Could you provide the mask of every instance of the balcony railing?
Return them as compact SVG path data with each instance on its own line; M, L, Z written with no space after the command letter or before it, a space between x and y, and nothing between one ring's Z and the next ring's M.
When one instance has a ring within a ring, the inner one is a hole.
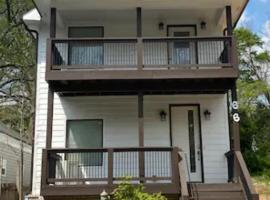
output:
M48 55L47 60L48 70L87 69L92 69L96 70L101 69L146 69L151 69L155 68L160 69L176 69L188 67L203 68L216 67L221 68L234 66L234 56L235 52L233 52L235 45L232 37L166 37L162 38L86 38L52 39L48 41Z
M152 190L155 185L160 189L160 186L165 184L172 189L169 190L176 192L174 193L180 192L180 186L178 164L178 149L169 147L168 148L160 147L158 148L127 148L81 149L54 149L44 150L43 155L43 161L42 184L43 188L50 187L76 186L83 187L99 186L101 188L112 187L120 183L125 177L129 177L133 184L143 183L143 184L151 186Z

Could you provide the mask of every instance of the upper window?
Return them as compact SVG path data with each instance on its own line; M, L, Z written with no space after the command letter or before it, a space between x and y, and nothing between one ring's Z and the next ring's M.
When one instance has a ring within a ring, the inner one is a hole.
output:
M70 148L101 148L103 144L103 124L102 120L71 120L67 121L67 147Z
M68 120L67 123L67 148L85 149L98 148L102 148L103 144L103 120ZM79 169L89 166L101 166L103 161L103 154L100 152L84 152L82 153L71 153L67 155L67 159L68 159L70 163L77 163Z

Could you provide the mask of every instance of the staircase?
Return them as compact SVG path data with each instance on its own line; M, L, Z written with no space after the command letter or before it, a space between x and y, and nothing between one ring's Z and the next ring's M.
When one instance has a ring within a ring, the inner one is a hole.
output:
M244 200L246 199L241 186L239 183L211 184L205 184L193 183L191 184L190 185L190 189L192 197L192 198L189 199L198 200Z

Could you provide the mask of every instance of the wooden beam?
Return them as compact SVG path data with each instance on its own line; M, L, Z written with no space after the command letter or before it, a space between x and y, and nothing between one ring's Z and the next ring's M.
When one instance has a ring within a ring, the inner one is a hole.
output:
M143 95L144 94L140 93L138 95L138 111L139 133L139 147L143 147L144 145L144 120L143 105Z
M233 136L233 148L235 151L239 151L241 150L240 143L240 133L239 122L237 122L233 119L232 125L233 127L232 126ZM235 82L232 88L231 93L232 102L237 102L237 93L236 82ZM232 109L232 113L233 115L235 114L239 114L237 109Z
M155 70L157 69L147 70L88 70L90 71L82 70L69 70L63 71L57 70L53 70L46 73L46 81L56 81L83 80L127 80L134 79L132 80L147 79L196 79L203 78L201 79L220 78L238 78L239 70L234 68L222 68L220 69L186 69L164 70Z
M137 37L142 37L142 14L140 6L139 8L138 6L136 10L137 18L137 24L136 22L137 26Z
M47 110L47 129L46 134L47 132L46 137L46 147L47 149L51 148L52 136L53 117L53 112L54 96L54 91L50 85L49 85L48 89L48 93Z
M50 19L50 38L55 38L56 36L56 8L51 8Z
M229 36L233 35L233 30L232 15L231 6L226 6L226 15L227 31L227 35Z
M139 132L139 147L143 147L144 145L144 121L143 104L143 95L144 94L140 93L138 95L138 118ZM139 154L139 176L140 178L144 178L145 176L145 160L144 151L140 151ZM139 181L142 182L143 184L143 181Z

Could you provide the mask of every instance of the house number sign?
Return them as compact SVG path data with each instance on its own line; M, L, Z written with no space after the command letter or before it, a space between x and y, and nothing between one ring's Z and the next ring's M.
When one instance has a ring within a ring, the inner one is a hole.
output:
M237 112L233 114L233 120L238 123L240 120L239 112L238 114ZM237 101L233 101L232 104L232 108L233 110L237 110L239 107L239 106Z

